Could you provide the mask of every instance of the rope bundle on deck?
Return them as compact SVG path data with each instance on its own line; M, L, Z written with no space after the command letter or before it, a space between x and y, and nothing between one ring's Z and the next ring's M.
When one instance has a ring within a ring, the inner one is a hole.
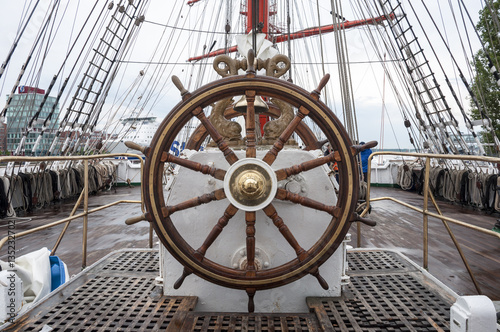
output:
M440 166L433 166L429 171L429 175L430 189L435 197L439 197L449 201L482 209L493 211L500 211L500 198L498 194L498 189L500 189L500 179L497 174L489 174L482 171L474 171L470 169L451 169ZM424 182L425 168L418 165L407 164L403 164L398 166L397 184L404 190L415 190L421 195Z
M10 176L4 176L0 177L0 218L14 216L16 211L23 211L30 212L37 208L41 208L56 200L72 198L80 195L84 188L84 166L80 163L78 166L57 170L39 170L32 173L20 173ZM88 177L89 179L89 193L94 194L103 189L110 188L116 182L117 174L117 167L111 161L102 161L94 165L89 165Z

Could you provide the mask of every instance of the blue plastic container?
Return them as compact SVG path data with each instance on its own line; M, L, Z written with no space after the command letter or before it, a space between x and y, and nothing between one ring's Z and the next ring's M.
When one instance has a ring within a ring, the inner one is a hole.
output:
M57 256L49 256L50 265L51 269L51 291L55 290L57 288L61 285L65 283L65 268L64 264L61 259Z

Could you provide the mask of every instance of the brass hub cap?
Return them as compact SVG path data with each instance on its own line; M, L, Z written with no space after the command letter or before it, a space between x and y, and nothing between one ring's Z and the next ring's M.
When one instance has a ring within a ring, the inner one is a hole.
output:
M260 197L264 192L264 188L266 180L260 173L252 170L248 170L241 173L241 174L237 180L236 187L240 194L244 196L248 199L256 199Z
M247 158L238 161L231 166L227 172L224 182L224 187L226 195L230 202L237 207L245 211L255 211L261 209L269 204L273 199L276 193L277 187L277 180L274 172L269 165L259 159Z

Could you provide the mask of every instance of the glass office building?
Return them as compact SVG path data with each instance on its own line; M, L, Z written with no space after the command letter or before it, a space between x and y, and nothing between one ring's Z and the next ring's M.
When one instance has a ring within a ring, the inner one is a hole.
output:
M39 109L44 97L45 91L37 88L23 86L18 87L18 93L14 95L8 108L6 113L7 137L7 151L15 152L27 128L29 123ZM44 122L52 111L56 98L54 97L48 97L37 118L32 124L32 128L26 138L24 146L20 153L22 155L45 155L50 147L55 137L55 133L58 127L59 106L56 105L52 115L50 123L48 123L41 139L34 152L35 144L41 132Z

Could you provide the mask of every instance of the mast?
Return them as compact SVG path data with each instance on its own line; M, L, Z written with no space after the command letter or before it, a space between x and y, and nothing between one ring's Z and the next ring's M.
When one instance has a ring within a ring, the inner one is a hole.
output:
M247 18L246 31L246 35L252 31L252 27L256 27L257 32L266 34L266 39L269 39L269 0L247 0L246 5L247 10L246 14Z

